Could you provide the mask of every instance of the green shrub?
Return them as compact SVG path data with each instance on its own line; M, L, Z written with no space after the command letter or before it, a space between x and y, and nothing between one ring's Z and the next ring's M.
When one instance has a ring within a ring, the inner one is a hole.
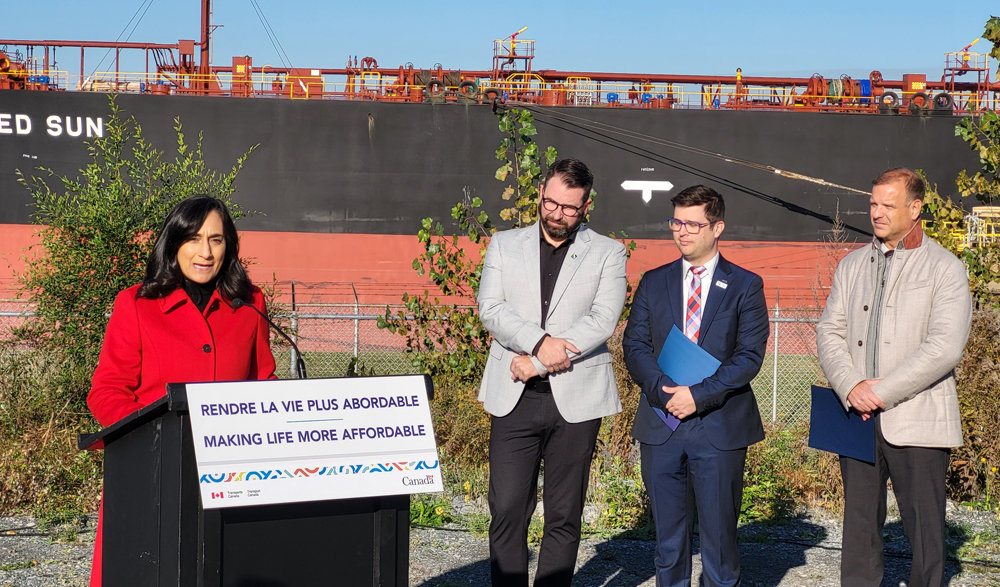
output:
M987 509L997 509L1000 505L1000 413L1000 311L992 308L985 308L974 311L970 336L963 359L956 370L958 393L965 445L952 451L952 465L948 480L949 496L958 501L976 503Z
M807 448L808 425L804 423L795 426L767 426L765 440L748 448L744 482L744 490L740 521L778 521L792 514L802 505L820 505L836 511L842 507L843 494L838 459L835 455Z
M489 472L488 465L485 461L475 465L461 465L442 451L439 458L446 489L452 494L463 496L467 504L475 501L483 503L488 494L489 482Z
M591 500L601 508L601 513L595 525L597 530L634 530L651 527L652 520L649 502L641 477L640 463L636 462L629 462L616 457L610 461L598 464L599 471L591 493Z
M435 494L413 494L410 500L410 524L415 525L438 527L454 521L454 517L451 514L451 506L443 497Z

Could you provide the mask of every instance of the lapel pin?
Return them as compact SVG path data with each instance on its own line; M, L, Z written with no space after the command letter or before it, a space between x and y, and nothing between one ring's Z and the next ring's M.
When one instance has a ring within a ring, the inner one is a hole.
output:
M572 255L571 256L572 259L576 259L578 255L574 254Z
M715 285L720 288L725 290L728 286L727 282L722 280L718 280Z

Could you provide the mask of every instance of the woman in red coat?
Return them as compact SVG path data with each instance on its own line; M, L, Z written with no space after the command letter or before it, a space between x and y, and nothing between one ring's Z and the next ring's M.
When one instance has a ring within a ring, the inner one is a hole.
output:
M261 291L252 285L238 257L239 243L236 228L225 204L209 196L195 196L182 201L169 213L148 261L144 281L117 294L87 403L98 422L106 427L163 396L168 382L193 382L274 379L275 361L270 350L268 322L251 309L234 310L231 300L240 299L264 311L265 305ZM99 519L90 585L100 587L102 571L102 525Z

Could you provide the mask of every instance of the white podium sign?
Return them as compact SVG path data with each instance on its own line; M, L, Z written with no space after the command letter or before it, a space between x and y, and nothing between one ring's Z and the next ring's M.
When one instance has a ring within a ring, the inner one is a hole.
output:
M186 388L202 501L204 509L387 495L444 491L424 376L401 376L186 384Z

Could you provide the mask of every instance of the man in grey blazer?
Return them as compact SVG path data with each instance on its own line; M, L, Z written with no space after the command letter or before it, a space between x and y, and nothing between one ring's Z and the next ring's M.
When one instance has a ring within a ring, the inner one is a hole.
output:
M891 478L905 531L913 553L909 587L941 587L943 580L945 553L945 481L950 462L950 449L963 443L954 369L961 360L970 329L971 301L965 264L924 234L919 219L925 187L922 179L909 169L898 168L885 171L873 181L870 212L875 237L871 243L847 255L838 265L828 300L816 332L820 365L844 406L876 420L875 464L841 456L840 461L845 493L844 533L842 545L841 584L849 587L880 586L883 574L883 527L886 515L887 479Z
M564 158L550 167L539 195L539 222L529 227L495 233L486 251L478 298L481 321L494 337L478 397L491 417L489 502L492 519L490 529L491 574L493 586L528 586L527 531L535 507L540 463L544 461L544 528L534 586L570 586L580 538L581 517L588 484L590 465L602 417L621 411L607 340L612 336L620 318L626 294L625 249L621 243L592 231L581 224L589 207L593 176L581 161Z

